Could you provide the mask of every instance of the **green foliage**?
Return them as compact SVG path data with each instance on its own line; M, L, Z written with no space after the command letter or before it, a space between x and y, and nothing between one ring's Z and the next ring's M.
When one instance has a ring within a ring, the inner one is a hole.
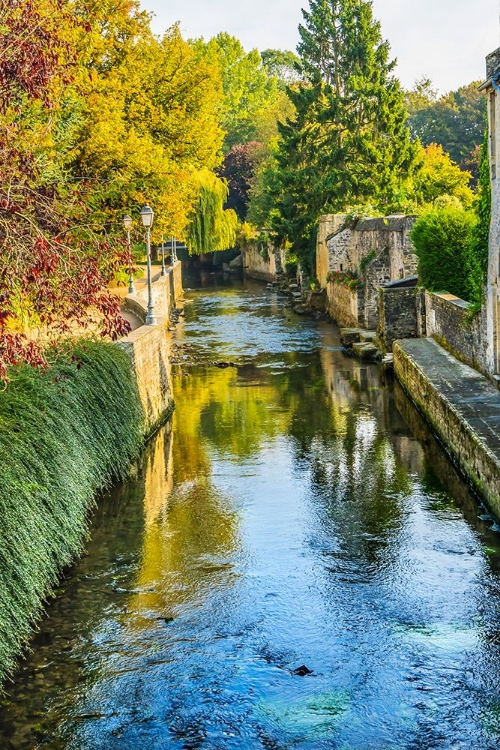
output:
M53 590L61 569L69 564L80 551L87 530L88 514L96 492L126 473L130 460L138 455L142 438L143 415L128 356L119 346L102 342L85 341L58 355L46 370L35 370L28 366L13 367L9 373L12 382L0 394L0 516L2 520L0 552L0 679L12 668L14 659L29 636L32 625L41 612L44 600Z
M477 222L474 228L471 243L471 254L477 263L478 271L473 279L474 291L474 297L476 301L482 301L484 288L487 279L489 248L489 236L491 220L491 192L490 167L488 153L488 133L486 133L481 148L480 170L478 192L474 207L477 218Z
M275 203L269 214L269 223L280 239L290 239L306 272L311 264L311 241L321 213L341 212L354 203L371 203L383 208L394 199L402 181L412 171L416 149L411 143L400 84L392 74L394 63L390 61L388 44L381 38L380 25L373 18L371 1L359 0L310 0L308 12L304 11L304 24L299 28L301 39L298 47L303 83L288 90L296 114L279 127L280 137L273 167L269 171L265 193L269 203Z
M434 143L440 144L449 155L453 161L462 164L476 147L481 143L485 125L486 109L484 94L478 91L479 82L473 82L439 98L428 79L417 82L414 90L406 93L405 102L410 113L409 123L412 134L419 138L424 147Z
M412 231L412 239L418 259L418 271L421 283L430 291L447 292L469 301L473 301L475 292L474 283L478 266L475 257L471 252L471 241L476 219L474 213L453 205L432 208L425 212L417 221Z
M330 271L327 276L327 281L344 287L350 291L355 291L363 287L363 280L361 276L351 271Z
M420 164L411 181L408 197L413 199L420 205L430 204L440 197L446 195L456 197L465 208L471 207L474 199L474 194L470 187L471 173L462 170L459 166L452 161L441 145L433 143L420 151Z
M300 81L300 61L296 54L290 51L286 50L267 49L261 53L262 63L268 75L277 79L279 87L283 89L291 85Z
M224 210L224 205L228 196L228 187L226 182L218 178L207 169L199 173L199 195L194 214L187 233L187 243L190 253L199 254L225 250L234 247L236 241L238 222L237 215L232 209Z
M196 43L199 49L204 49L207 57L217 63L220 69L223 90L222 125L226 133L224 148L226 153L235 145L259 139L255 126L255 120L275 100L277 89L277 79L268 75L263 67L261 56L257 50L245 51L239 40L226 33L220 33L206 44L200 39Z

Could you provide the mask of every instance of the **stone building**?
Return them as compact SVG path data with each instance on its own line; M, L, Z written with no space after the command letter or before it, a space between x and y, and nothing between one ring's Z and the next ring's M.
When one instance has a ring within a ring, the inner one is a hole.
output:
M390 282L415 276L417 268L417 259L409 236L416 218L402 215L396 215L378 218L364 218L348 223L344 215L327 215L320 218L316 262L316 274L322 288L327 288L330 314L342 325L359 325L366 328L376 328L378 324L378 302L379 288ZM363 286L350 292L337 284L327 283L327 276L332 271L345 272L363 276Z
M487 340L486 353L487 360L486 365L489 374L498 379L500 375L500 224L500 186L499 182L500 134L500 47L486 58L487 81L480 88L488 95L489 150L490 170L492 194L492 218L490 230L488 279L487 286L486 317Z

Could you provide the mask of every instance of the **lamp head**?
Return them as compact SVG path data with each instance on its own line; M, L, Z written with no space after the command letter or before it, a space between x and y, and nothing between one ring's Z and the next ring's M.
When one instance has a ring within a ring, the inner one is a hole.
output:
M131 216L127 215L126 214L123 218L123 223L125 230L129 231L132 229L133 221Z
M152 208L147 204L142 207L141 212L141 217L143 224L144 228L151 228L153 224L154 217L154 213Z

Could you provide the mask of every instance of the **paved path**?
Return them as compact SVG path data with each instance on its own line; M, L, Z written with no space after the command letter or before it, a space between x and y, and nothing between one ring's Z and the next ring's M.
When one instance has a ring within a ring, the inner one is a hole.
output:
M438 391L444 395L456 411L463 417L476 433L500 459L500 392L488 379L472 368L456 359L431 338L404 340L404 348Z
M500 520L500 392L488 379L472 368L464 364L451 355L432 339L409 339L396 342L394 346L394 363L396 375L414 402L426 417L453 457L457 465L484 498Z

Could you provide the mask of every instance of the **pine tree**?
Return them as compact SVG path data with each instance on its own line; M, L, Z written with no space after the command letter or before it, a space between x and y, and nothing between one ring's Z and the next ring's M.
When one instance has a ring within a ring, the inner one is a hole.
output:
M342 211L354 204L370 203L381 207L394 201L402 179L411 170L415 155L406 121L407 115L399 82L393 75L395 62L391 61L389 46L382 38L379 23L373 19L372 4L369 0L310 0L308 11L303 11L304 24L299 27L301 41L298 46L303 84L288 90L296 111L295 116L280 127L280 137L274 183L268 187L275 195L277 209L272 220L279 237L292 240L294 247L305 266L315 225L321 213Z

